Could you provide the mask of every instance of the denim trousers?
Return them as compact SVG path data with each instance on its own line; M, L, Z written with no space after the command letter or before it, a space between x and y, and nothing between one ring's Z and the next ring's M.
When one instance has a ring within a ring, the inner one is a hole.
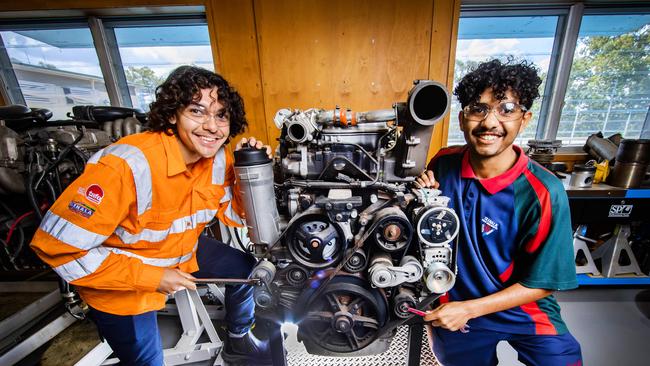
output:
M157 322L156 311L152 311L142 314L125 316L111 314L90 308L90 317L97 326L101 337L106 340L120 360L122 365L159 366L163 364L162 344ZM252 255L233 248L212 238L200 236L197 251L197 259L200 270L192 274L198 278L247 278L256 263L256 259ZM226 285L225 296L226 320L229 332L233 334L242 334L248 332L254 321L254 312L253 287L249 285Z

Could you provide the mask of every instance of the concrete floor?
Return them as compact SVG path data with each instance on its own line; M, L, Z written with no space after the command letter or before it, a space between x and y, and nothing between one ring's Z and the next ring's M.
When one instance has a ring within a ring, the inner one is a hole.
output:
M581 287L580 289L555 294L562 308L562 315L571 332L581 345L583 358L583 365L594 366L646 366L650 364L650 289L644 288ZM524 365L517 360L516 353L507 343L503 343L498 346L499 365L508 366Z

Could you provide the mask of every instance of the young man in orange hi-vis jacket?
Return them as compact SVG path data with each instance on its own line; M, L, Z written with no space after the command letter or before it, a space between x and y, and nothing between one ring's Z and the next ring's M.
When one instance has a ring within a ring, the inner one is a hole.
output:
M123 365L163 365L163 353L155 312L164 307L168 295L185 288L195 289L194 277L219 277L246 278L255 264L253 256L201 235L204 228L215 216L228 225L241 225L239 217L244 215L237 194L233 195L234 180L233 157L222 146L247 126L242 98L221 76L201 68L185 66L176 68L156 90L156 99L150 106L149 121L150 131L125 137L91 157L83 174L67 188L46 214L31 244L37 254L64 279L75 286L83 300L89 305L91 317ZM228 361L258 365L271 363L268 343L256 339L249 330L254 322L254 304L251 285L226 286L226 318L229 330L223 357ZM254 138L240 140L236 150L244 143L272 151Z

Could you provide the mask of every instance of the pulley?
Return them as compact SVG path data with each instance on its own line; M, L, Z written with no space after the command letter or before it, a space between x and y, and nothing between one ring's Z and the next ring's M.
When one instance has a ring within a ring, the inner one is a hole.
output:
M343 255L346 245L343 232L339 226L331 221L326 215L316 214L305 214L290 225L287 231L286 237L288 237L287 246L292 258L301 265L311 269L320 269L335 265L339 262Z
M404 213L399 207L389 207L381 210L375 214L376 229L373 233L374 240L382 250L389 252L395 252L404 249L409 243L412 237L413 231L413 227Z
M305 346L310 349L314 346L330 352L347 353L358 351L368 346L379 337L381 327L387 322L388 318L386 301L378 289L371 289L362 279L351 276L336 276L317 297L309 301L305 316L299 326L299 337L305 342Z
M363 249L359 248L353 253L345 264L343 269L351 273L357 273L362 271L366 268L367 262L367 257Z
M439 246L449 243L457 237L459 230L459 219L455 212L451 209L446 207L436 206L422 209L416 216L416 228L418 237L424 246Z

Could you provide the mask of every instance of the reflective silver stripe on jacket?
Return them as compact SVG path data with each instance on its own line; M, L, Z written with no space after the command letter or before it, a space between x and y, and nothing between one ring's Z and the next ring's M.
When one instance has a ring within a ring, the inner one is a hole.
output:
M84 277L96 271L100 267L104 260L111 254L107 248L100 246L101 247L94 248L88 251L84 256L53 268L58 275L68 282L74 281Z
M232 191L232 187L228 186L224 188L224 196L220 199L220 203L223 203L229 201L228 205L225 212L225 215L233 221L239 224L242 224L242 220L238 214L236 213L232 207L232 200L233 196Z
M219 185L223 185L225 181L226 161L226 157L225 150L222 146L218 151L215 156L213 161L212 176L212 184Z
M223 186L224 192L224 196L220 199L220 203L223 203L227 201L232 199L232 187L228 186L224 187Z
M109 237L107 236L98 234L87 230L57 215L50 211L48 211L40 224L40 229L59 241L79 249L88 250L99 246Z
M125 144L115 144L107 147L94 154L88 161L89 164L94 164L98 162L102 156L113 155L122 159L128 164L132 173L135 185L137 202L138 215L141 215L152 207L152 176L149 164L147 159L140 149L134 146Z
M116 254L127 255L125 256L136 258L140 260L145 264L160 267L168 267L183 263L191 259L194 252L197 248L198 244L198 241L196 242L191 252L188 253L179 257L167 258L154 258L146 257L132 253L132 252L124 250L118 248L108 247L106 249Z
M200 224L209 222L213 219L217 212L217 210L204 209L205 210L200 210L191 215L174 220L169 228L161 230L146 229L134 234L130 233L123 228L118 226L114 232L121 240L124 244L133 244L141 240L151 242L160 242L166 239L171 234L176 234L184 232L188 230L195 229Z
M231 220L239 224L243 224L243 222L239 215L236 213L232 206L232 199L228 204L228 206L225 213Z

